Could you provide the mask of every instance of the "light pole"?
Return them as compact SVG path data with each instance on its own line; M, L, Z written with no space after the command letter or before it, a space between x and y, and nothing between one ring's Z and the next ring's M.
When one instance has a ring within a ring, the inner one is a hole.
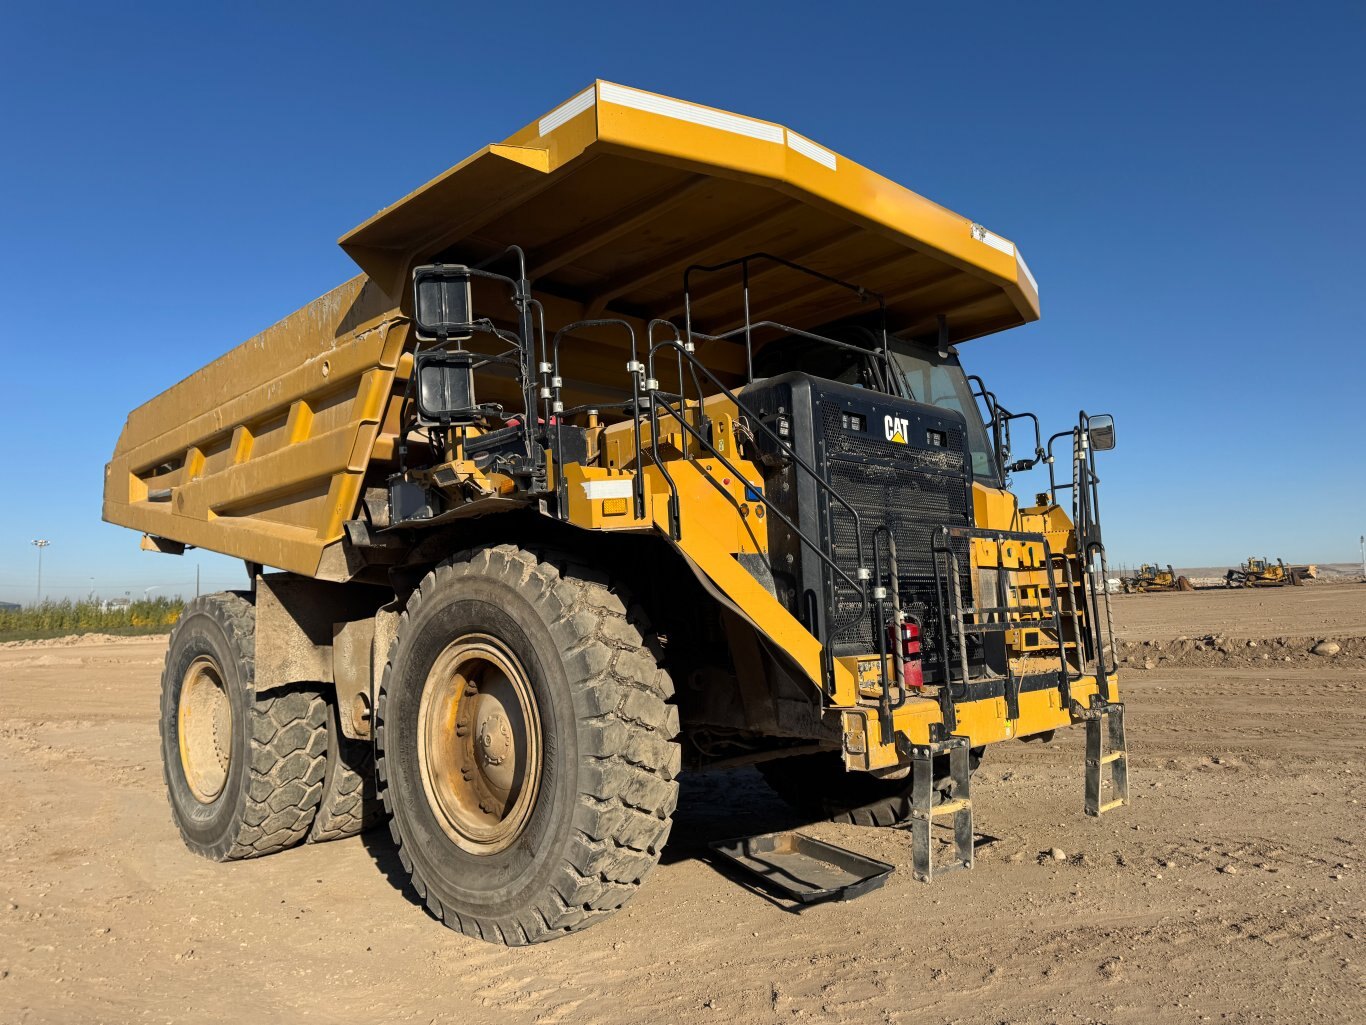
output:
M37 548L38 552L37 589L37 601L41 603L42 597L42 561L43 549L49 545L50 541L46 539L35 539L30 542Z
M1361 535L1359 539L1361 547L1362 576L1366 579L1366 535Z

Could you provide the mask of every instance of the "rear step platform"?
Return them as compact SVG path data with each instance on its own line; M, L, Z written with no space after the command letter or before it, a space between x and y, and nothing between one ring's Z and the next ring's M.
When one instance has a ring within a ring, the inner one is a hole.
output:
M894 866L794 831L779 832L713 842L709 845L716 853L759 877L766 884L799 903L852 899L882 886L894 870Z
M938 872L972 868L974 859L974 839L972 805L970 790L970 750L968 737L949 736L928 744L907 745L913 761L911 813L913 876L919 882L931 883L934 873L932 862L933 827L936 819L952 816L954 854L952 859L939 866ZM947 800L936 805L932 781L935 757L948 754L952 789Z
M1096 695L1089 708L1074 710L1073 715L1086 723L1086 760L1085 813L1096 818L1109 811L1129 804L1127 748L1124 720L1124 705L1119 702L1109 702ZM1109 771L1109 795L1106 799L1104 787L1107 767Z

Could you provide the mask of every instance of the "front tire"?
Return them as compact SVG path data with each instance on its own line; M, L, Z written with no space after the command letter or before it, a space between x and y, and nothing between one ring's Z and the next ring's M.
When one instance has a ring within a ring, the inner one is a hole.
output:
M430 571L410 598L391 648L376 708L376 746L379 787L402 862L430 911L448 926L471 936L513 945L542 941L585 927L624 905L659 859L677 800L678 723L671 680L646 642L646 630L618 589L585 568L556 564L510 544L459 555Z
M284 686L259 695L254 688L254 606L241 593L225 592L197 598L186 607L170 636L162 682L160 721L164 775L173 817L186 845L197 854L218 862L267 855L299 843L309 832L322 794L326 760L325 700L314 691Z

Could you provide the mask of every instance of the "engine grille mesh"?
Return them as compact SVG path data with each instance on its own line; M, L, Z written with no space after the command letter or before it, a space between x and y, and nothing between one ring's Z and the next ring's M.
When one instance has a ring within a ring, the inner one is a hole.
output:
M925 625L927 669L933 669L937 618L933 556L933 534L940 526L968 524L967 458L962 431L947 430L944 448L925 449L882 440L872 435L842 429L840 407L822 402L828 479L835 492L856 509L862 526L865 565L872 567L873 530L885 522L897 542L899 587L904 610L917 614ZM832 648L836 655L863 654L877 650L870 615L860 615L859 592L832 572L834 600ZM839 502L828 503L833 560L852 577L858 565L854 519ZM967 540L952 542L963 570L969 568ZM968 602L969 573L961 581L964 602Z

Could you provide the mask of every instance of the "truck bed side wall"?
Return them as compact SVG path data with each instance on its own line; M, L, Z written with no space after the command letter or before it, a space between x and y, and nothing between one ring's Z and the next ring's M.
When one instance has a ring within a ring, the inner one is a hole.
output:
M104 519L160 537L308 575L316 573L324 546L341 537L345 520L354 514L408 331L393 302L363 276L356 277L259 334L130 413L105 475Z

